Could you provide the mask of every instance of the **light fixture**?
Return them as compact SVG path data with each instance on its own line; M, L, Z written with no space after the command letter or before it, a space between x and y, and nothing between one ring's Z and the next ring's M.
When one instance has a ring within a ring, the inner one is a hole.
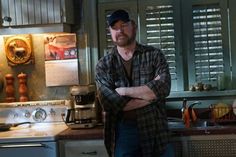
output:
M9 24L12 20L12 18L8 16L4 16L6 17L3 17L2 21L3 19L3 22L9 22Z

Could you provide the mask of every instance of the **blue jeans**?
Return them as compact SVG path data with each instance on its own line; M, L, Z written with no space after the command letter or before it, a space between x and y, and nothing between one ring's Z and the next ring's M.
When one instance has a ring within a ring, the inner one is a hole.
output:
M115 157L142 157L142 153L141 151L139 138L138 133L137 125L135 122L129 121L131 122L128 121L124 122L120 122L118 125L116 132L117 132L116 136L115 151ZM174 150L171 144L168 144L167 149L160 157L174 157Z

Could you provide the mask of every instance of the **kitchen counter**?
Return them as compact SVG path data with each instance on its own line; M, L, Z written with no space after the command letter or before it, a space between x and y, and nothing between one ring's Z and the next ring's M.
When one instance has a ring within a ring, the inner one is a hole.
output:
M217 135L232 134L236 134L236 126L211 126L207 127L199 127L187 128L171 129L170 129L173 136L185 136L202 135Z
M60 132L62 132L68 128L64 123L37 123L35 124L25 124L15 127L11 127L9 131L1 131L0 134L0 144L14 142L27 142L42 141L40 142L47 141L52 141L56 140L56 135L60 134Z
M185 128L178 128L170 129L172 134L172 136L184 136L203 135L217 135L232 134L236 134L236 126L215 126L213 127L209 127L205 128L203 127ZM102 125L97 127L86 129L74 129L68 128L59 134L57 138L60 140L77 140L96 139L103 139L103 129Z
M175 157L200 156L233 156L236 154L236 150L234 149L236 145L236 126L214 126L205 128L204 127L184 128L171 128L172 138L172 143L174 147L175 151ZM103 126L98 126L100 127L96 127L89 129L77 129L77 130L69 128L60 133L57 138L59 140L60 146L61 155L65 157L68 156L77 156L84 153L84 151L89 152L98 152L98 154L103 154L99 156L107 156L105 148L103 142Z
M57 137L59 140L78 140L95 139L103 139L103 128L102 126L98 126L93 128L74 129L68 128L59 134Z

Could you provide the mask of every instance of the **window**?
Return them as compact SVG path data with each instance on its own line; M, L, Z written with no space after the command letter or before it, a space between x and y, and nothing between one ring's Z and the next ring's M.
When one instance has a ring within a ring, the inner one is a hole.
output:
M146 0L144 4L143 1L139 1L139 8L138 13L139 11L140 25L140 34L141 42L161 49L165 55L169 65L169 69L171 74L172 85L171 90L176 91L183 90L183 76L182 71L179 71L179 69L182 69L182 63L180 52L181 47L180 46L181 34L179 34L180 30L180 15L179 11L180 9L178 3L180 2L177 0L173 1L165 0L153 3L153 1L147 1Z
M184 24L192 29L184 28L190 32L191 32L187 39L190 39L191 42L188 56L189 66L189 72L188 70L189 78L189 85L197 83L195 82L200 82L210 84L215 87L217 87L217 81L218 75L223 75L226 77L230 77L229 51L228 48L228 38L227 5L227 1L221 2L216 0L209 2L201 1L197 1L191 4L191 26Z
M218 6L194 6L193 9L193 29L194 33L193 36L194 48L193 46L195 61L195 70L196 80L197 82L206 81L213 81L217 80L218 73L219 74L224 73L224 64L222 36L222 27L220 9Z
M199 0L192 1L176 0L161 0L157 1L151 0L134 0L129 2L121 1L114 3L99 3L100 14L100 19L110 15L110 13L118 7L126 9L138 23L139 27L138 37L137 38L140 42L160 48L164 53L169 64L172 82L172 91L181 91L188 90L189 86L199 82L213 84L211 85L217 87L217 78L219 74L224 74L227 78L231 78L231 68L229 47L228 26L227 1L213 0L209 1ZM102 19L99 23L101 33L100 34L100 40L102 41L100 49L102 53L111 47L111 40L107 26L103 25L104 21ZM106 34L105 41L104 43L104 34Z
M176 50L175 37L175 33L173 15L174 14L172 5L160 5L158 6L147 6L145 11L146 15L145 21L146 25L145 24L146 30L147 38L147 45L151 45L159 48L164 52L170 67L170 71L172 80L176 80L177 76L176 75Z

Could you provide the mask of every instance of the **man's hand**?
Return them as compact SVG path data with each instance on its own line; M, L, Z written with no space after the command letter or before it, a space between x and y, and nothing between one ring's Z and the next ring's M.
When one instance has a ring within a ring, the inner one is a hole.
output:
M117 93L121 96L125 96L126 94L126 87L119 87L121 88L117 88L115 89Z

